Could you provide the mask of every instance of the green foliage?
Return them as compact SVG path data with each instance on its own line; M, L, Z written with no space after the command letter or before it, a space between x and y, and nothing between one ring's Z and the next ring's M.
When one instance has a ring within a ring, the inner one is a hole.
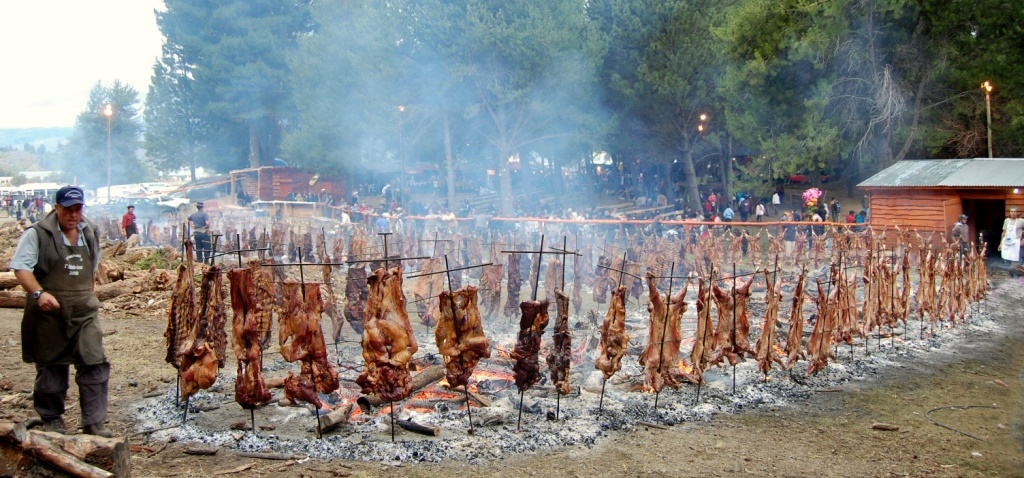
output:
M159 249L154 252L140 259L134 263L134 267L139 270L148 270L154 267L158 269L176 269L181 261L178 259L172 260L164 249Z
M158 128L184 145L184 154L175 154L156 137L166 135L157 132L148 143L155 158L168 165L186 163L196 157L206 166L222 169L270 164L279 153L282 128L295 113L289 80L291 73L287 59L297 45L297 38L311 31L308 0L234 0L225 2L166 0L166 11L157 14L157 23L166 38L163 55L155 67L152 94L156 107L152 117Z
M106 185L108 120L103 114L105 105L111 105L112 111L109 121L110 157L112 184L136 183L153 175L153 168L137 154L141 146L142 122L139 114L138 93L133 87L116 80L109 87L97 82L90 93L85 109L77 116L73 134L62 153L64 171L77 176L79 182L93 188Z

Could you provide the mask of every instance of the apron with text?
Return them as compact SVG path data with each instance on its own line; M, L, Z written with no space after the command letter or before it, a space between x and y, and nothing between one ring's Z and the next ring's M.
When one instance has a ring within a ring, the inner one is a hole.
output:
M29 296L22 324L23 350L23 360L42 366L57 364L83 364L92 365L104 362L105 356L102 341L103 333L98 320L99 301L93 291L93 268L92 259L87 246L70 246L59 241L62 266L51 270L40 282L44 290L54 296L60 304L60 310L47 312L42 310L35 299Z

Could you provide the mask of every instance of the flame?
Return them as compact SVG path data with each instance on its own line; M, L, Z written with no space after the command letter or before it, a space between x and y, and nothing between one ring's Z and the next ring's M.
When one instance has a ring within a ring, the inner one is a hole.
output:
M686 375L692 375L694 371L693 365L687 363L685 360L680 360L678 366L679 370Z
M495 343L493 347L492 352L494 353L493 357L511 358L511 353L514 348L514 344L499 344Z

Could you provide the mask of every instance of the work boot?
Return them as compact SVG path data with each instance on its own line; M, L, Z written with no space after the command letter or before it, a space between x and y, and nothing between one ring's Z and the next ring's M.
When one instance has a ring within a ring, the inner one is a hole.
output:
M42 431L51 432L62 434L66 434L66 428L63 419L60 417L50 419L44 419L44 423L40 428Z
M103 424L94 424L92 425L87 425L83 427L83 433L85 434L103 437L104 438L113 438L113 432L105 427Z

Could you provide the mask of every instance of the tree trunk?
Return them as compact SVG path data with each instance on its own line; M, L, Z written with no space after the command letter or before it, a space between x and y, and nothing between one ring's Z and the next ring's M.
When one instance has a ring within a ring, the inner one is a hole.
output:
M449 118L446 114L443 119L444 131L444 140L447 176L447 202L449 211L455 212L455 186L454 163L452 154L450 122Z
M504 148L499 148L498 169L501 207L501 211L504 216L509 217L513 215L514 211L514 207L512 195L511 179L510 175L511 173L508 160L510 153Z
M252 168L258 168L260 165L260 148L258 120L252 118L249 122L249 166Z
M687 147L682 153L683 168L686 175L686 204L698 211L700 210L700 198L698 188L697 176L694 167L691 148Z

